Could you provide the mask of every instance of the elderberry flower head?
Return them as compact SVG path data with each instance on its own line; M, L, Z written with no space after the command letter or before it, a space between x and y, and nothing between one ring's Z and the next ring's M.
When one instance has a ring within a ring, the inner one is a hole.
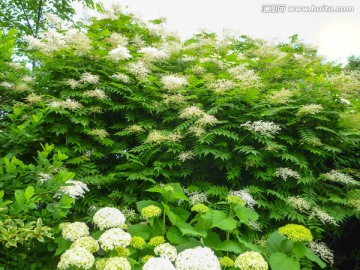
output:
M59 190L64 193L69 195L70 197L75 199L79 198L84 197L85 192L89 191L89 189L86 184L80 181L72 180L68 180L64 183L70 185L62 186L61 186Z
M274 136L281 128L277 125L272 122L265 122L261 120L260 121L256 121L252 123L249 121L240 125L242 127L248 128L247 129L264 136L266 136L270 138L273 138Z

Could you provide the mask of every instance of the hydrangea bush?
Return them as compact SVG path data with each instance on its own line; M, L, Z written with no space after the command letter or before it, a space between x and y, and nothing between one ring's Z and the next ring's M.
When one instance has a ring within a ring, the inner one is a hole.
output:
M360 78L356 72L347 73L338 66L324 62L315 49L302 43L294 35L287 43L275 44L243 36L229 35L219 38L213 33L201 32L185 41L167 30L162 19L145 22L114 7L86 24L57 26L49 29L37 37L24 37L28 43L27 55L37 66L31 71L11 62L11 40L1 43L0 76L1 121L0 178L0 224L12 224L1 234L0 241L5 242L17 235L16 241L0 248L0 262L10 269L44 269L78 267L85 269L153 269L155 263L169 269L223 268L260 269L280 269L283 262L290 269L310 269L336 263L330 249L323 242L331 243L334 234L342 235L342 224L350 217L359 218L360 201L359 184L359 128L358 99ZM198 251L208 261L193 261L191 256ZM32 241L28 242L25 228L30 228ZM82 251L86 256L78 258Z

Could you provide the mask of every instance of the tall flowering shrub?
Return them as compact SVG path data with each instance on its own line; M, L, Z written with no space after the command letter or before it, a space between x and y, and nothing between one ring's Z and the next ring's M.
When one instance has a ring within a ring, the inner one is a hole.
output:
M37 38L27 37L29 58L37 62L37 66L31 73L23 69L16 71L10 62L0 78L0 95L5 105L2 117L0 139L2 144L1 155L31 163L37 150L45 143L54 145L54 150L65 154L61 169L72 171L73 176L57 182L63 184L53 193L66 194L76 201L71 211L61 216L71 222L80 219L89 220L88 212L99 207L121 206L130 208L136 205L150 226L154 237L174 234L191 248L191 243L222 243L225 247L220 252L244 253L250 249L260 253L266 251L253 249L256 243L266 243L267 234L289 223L311 228L315 240L326 239L326 232L341 231L341 225L349 216L359 217L359 130L351 124L359 115L355 112L359 78L356 74L345 74L340 67L322 61L315 49L299 42L295 36L287 43L275 44L242 36L226 36L220 39L215 34L202 32L185 41L166 29L161 19L146 23L118 9L113 9L81 29L71 26L51 28ZM312 255L302 253L304 246L287 239L295 248L294 253L270 248L269 253L281 252L267 260L273 266L285 258L293 267L300 267L300 263L291 261L293 254L299 260L306 255L316 261ZM138 224L128 230L132 236L145 236L149 228ZM111 257L97 263L106 270L106 266L127 263ZM39 173L39 181L46 183L55 173L48 165L45 172ZM69 247L68 240L57 240L59 255ZM233 257L228 259L220 254L225 265L243 265ZM276 234L267 242L272 248L277 239L286 240L284 235ZM262 268L266 267L257 254L245 253L244 258L256 257ZM176 187L165 185L176 182L187 188L182 192ZM220 231L219 238L208 232L212 226ZM98 229L109 229L96 217ZM188 219L190 215L197 220L195 228ZM110 224L125 224L122 217ZM140 235L134 234L134 228L145 230ZM135 215L132 223L137 223L141 217ZM207 204L220 200L213 208ZM115 226L125 233L127 227ZM73 258L69 251L63 258ZM169 203L178 210L168 209ZM132 242L126 241L125 249ZM36 182L30 179L26 184Z

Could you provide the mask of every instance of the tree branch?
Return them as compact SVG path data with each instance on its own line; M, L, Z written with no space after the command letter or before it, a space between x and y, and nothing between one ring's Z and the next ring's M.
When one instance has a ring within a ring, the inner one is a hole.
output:
M38 9L37 18L36 24L35 37L37 37L38 32L39 28L40 20L42 13L42 4L43 0L40 0Z
M33 28L32 28L27 14L24 7L22 0L19 0L20 6L21 6L21 10L22 10L25 16L28 27L30 30L33 36L34 34Z

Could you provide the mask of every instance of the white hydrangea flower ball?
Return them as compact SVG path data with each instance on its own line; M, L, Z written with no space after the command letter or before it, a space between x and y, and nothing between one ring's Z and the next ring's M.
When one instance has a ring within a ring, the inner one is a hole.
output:
M220 262L211 249L207 247L196 247L194 248L190 248L183 251L178 254L175 264L177 270L205 270L203 269L210 270L221 270Z
M95 259L93 255L85 248L78 246L68 250L61 255L60 261L58 264L58 268L61 269L67 269L72 266L84 269L90 269L93 265L95 261Z
M102 230L110 228L114 228L116 227L123 228L123 227L125 223L126 219L123 213L119 210L115 208L109 207L104 207L106 208L102 208L96 212L93 218L93 220L94 224Z
M64 238L71 241L75 241L80 238L87 236L89 236L89 229L87 225L85 223L81 222L76 222L72 223L63 223L59 226L62 231L62 234L63 238Z
M104 232L100 237L98 241L99 241L101 248L105 250L105 251L112 250L117 247L123 247L123 248L127 247L130 243L131 239L131 235L128 233L119 228L113 228Z
M161 257L167 258L171 261L175 261L177 256L177 252L176 248L172 245L168 243L164 243L155 247L154 252L157 255Z
M160 258L152 257L144 264L143 269L144 270L176 270L176 269L169 259L165 258Z
M126 258L122 257L113 257L106 259L106 262L104 266L103 270L131 270L131 266L129 262Z

